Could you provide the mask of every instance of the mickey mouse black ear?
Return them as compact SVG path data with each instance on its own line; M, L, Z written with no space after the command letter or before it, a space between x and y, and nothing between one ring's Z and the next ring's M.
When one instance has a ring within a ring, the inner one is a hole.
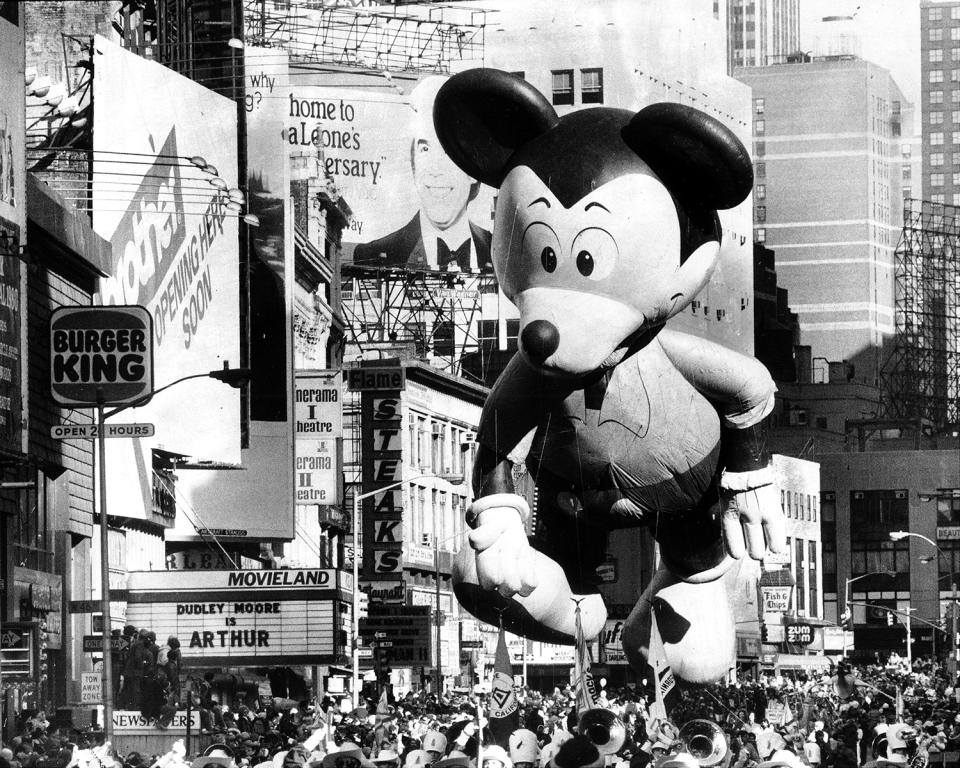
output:
M440 88L434 103L433 117L436 133L445 152L465 173L488 185L499 187L508 160L517 148L556 125L559 119L552 106L539 91L526 81L501 70L480 68L463 71L453 76Z
M736 136L723 124L700 110L674 103L658 103L644 108L635 115L623 132L623 138L629 147L649 165L676 197L686 204L714 210L731 208L742 202L750 194L753 182L752 164L747 150Z

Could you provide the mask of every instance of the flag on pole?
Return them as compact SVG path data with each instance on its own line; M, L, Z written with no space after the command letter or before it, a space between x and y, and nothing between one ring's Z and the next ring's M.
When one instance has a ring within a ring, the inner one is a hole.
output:
M514 686L512 667L506 642L504 629L501 624L495 658L493 677L491 683L488 724L489 731L495 743L507 750L509 749L509 735L519 727L519 705Z
M575 676L574 683L577 712L580 716L586 711L597 707L596 700L596 691L591 669L591 664L589 652L582 630L580 601L575 601L576 605L575 612Z
M388 694L387 685L384 685L375 712L376 718L378 722L387 719L391 716Z
M651 707L651 716L662 723L668 721L667 702L673 698L671 695L676 687L675 679L671 668L667 662L665 650L657 623L655 611L651 607L651 623L649 647L649 663L653 670L655 700Z
M895 706L895 710L898 720L901 719L904 713L904 702L901 690L897 687L896 693Z

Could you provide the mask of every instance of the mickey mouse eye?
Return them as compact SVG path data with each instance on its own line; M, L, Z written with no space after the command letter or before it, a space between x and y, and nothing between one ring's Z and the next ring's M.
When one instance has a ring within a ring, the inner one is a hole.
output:
M581 275L595 281L604 279L612 272L617 262L619 250L615 241L608 231L598 228L588 228L580 232L573 241L572 253L576 254L576 266Z
M541 262L544 268L547 272L551 272L555 271L557 264L557 258L554 249L549 246L545 246L541 253Z
M557 270L562 253L557 235L550 227L541 222L534 222L528 226L523 235L522 248L526 258L526 264L533 265L537 260L547 273L552 273Z

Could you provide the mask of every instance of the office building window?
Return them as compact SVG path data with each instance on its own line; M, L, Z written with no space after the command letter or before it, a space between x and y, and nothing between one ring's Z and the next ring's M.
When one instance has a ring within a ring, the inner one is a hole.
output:
M599 104L604 102L603 77L603 72L602 68L590 68L588 69L581 69L581 101L585 104Z
M943 17L942 14L942 8L938 8L934 7L928 9L928 20L932 22L937 21L941 21Z
M942 41L943 35L943 28L929 28L928 31L928 41L933 42L937 42Z
M805 543L803 539L797 538L794 542L794 576L796 581L795 596L795 608L798 613L803 613L806 608L806 598L805 579L806 575L805 558Z
M956 124L960 124L960 110L953 110L951 113L952 123Z
M951 102L956 103L960 102L960 89L953 89L951 92Z
M960 20L960 6L955 5L950 8L950 20Z
M939 83L943 82L943 71L939 69L929 70L928 75L928 83ZM572 72L571 75L572 78Z
M929 121L931 125L938 125L943 123L943 112L938 110L934 111L929 111Z
M850 495L851 563L851 575L856 576L875 572L892 571L896 576L876 575L867 576L859 582L863 591L884 590L909 590L909 541L905 539L895 542L889 538L889 532L895 530L907 530L909 526L908 513L909 503L907 490L884 490L852 491Z
M572 105L574 102L573 79L573 70L554 70L552 73L552 103L555 105Z
M755 141L755 156L761 157L765 156L765 141Z
M960 69L951 69L951 82L960 82Z
M944 173L932 173L930 177L930 183L932 187L942 187L944 184Z
M756 221L761 222L766 222L766 206L761 205L756 207Z
M960 48L951 48L951 52L950 58L951 62L955 62L960 61Z
M766 196L766 189L765 184L757 184L755 189L755 193L756 199L760 200L764 200Z
M944 204L945 200L944 194L940 193L941 194L931 194L931 202L938 204Z
M815 541L808 541L808 585L809 589L808 616L815 617L819 613L817 611L819 598L818 591L817 568L817 546Z
M939 104L943 103L943 90L934 90L929 92L929 104Z
M928 59L929 63L941 63L943 60L943 50L939 48L928 50Z
M942 152L935 152L930 154L930 165L933 167L939 167L943 166L944 156Z
M952 184L955 186L960 186L960 171L954 171L952 175Z
M960 27L954 27L950 29L950 37L951 41L960 41Z
M756 178L765 178L765 163L759 162L755 163L754 172Z
M761 243L765 243L766 239L766 228L756 228L756 234L755 238L756 242Z
M759 115L764 113L765 107L765 97L754 97L754 105L755 113Z
M760 135L765 133L765 119L757 119L754 124L755 134Z
M944 136L943 132L932 132L930 135L930 144L933 146L941 146L944 142Z

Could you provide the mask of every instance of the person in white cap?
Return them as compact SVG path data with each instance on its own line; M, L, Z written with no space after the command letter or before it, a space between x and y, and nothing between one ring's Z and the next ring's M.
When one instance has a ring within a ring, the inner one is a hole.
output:
M526 729L517 729L509 736L509 749L514 768L532 768L537 762L540 750L536 734Z
M410 94L410 105L413 109L411 159L414 185L421 204L420 210L404 227L371 242L358 245L353 254L354 263L359 264L470 272L493 271L490 256L491 233L468 220L467 210L469 203L476 197L480 185L460 170L449 158L441 147L433 125L433 101L446 78L433 75L421 81Z
M427 751L420 749L416 749L410 751L406 756L404 763L404 768L424 768L430 765L434 762Z
M511 758L503 748L497 745L483 746L482 753L482 765L478 768L513 768L513 764Z
M424 734L420 747L430 755L430 762L434 763L445 755L447 747L447 739L439 730L431 729Z

